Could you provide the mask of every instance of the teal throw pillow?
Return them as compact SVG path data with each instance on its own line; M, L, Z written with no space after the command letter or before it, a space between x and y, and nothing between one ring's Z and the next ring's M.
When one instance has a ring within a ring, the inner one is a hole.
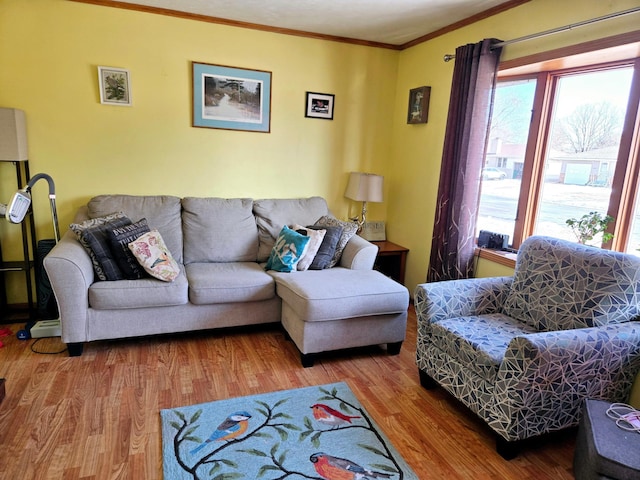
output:
M298 263L303 256L310 239L309 237L302 235L289 228L285 225L280 232L275 242L266 265L266 269L281 272L290 272L295 271Z

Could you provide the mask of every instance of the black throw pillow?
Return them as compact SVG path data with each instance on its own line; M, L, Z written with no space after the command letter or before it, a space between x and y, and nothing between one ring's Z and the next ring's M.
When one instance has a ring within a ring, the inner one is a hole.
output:
M138 222L128 225L112 229L108 234L110 245L115 259L125 279L133 280L142 278L147 276L145 270L139 263L127 245L137 239L144 234L150 232L146 218L142 218Z
M124 277L113 255L108 237L110 231L116 228L131 224L131 220L126 217L114 219L103 224L98 225L86 229L81 232L81 240L88 245L95 256L106 281L122 280Z

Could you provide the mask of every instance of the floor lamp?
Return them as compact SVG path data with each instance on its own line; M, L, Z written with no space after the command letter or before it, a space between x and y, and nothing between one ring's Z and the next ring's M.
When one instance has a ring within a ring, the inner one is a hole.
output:
M26 125L24 112L18 109L0 108L0 160L7 161L23 161L27 160ZM56 204L55 183L49 174L39 173L30 178L26 186L16 192L8 205L0 204L0 212L9 222L18 224L23 222L31 205L31 190L36 182L42 179L46 180L49 186L49 198L56 244L60 239ZM60 319L38 321L31 329L31 337L61 336Z

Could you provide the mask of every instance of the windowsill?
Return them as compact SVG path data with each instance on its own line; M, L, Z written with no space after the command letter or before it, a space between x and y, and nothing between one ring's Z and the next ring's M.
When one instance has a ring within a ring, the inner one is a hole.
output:
M514 268L516 262L517 254L513 253L494 250L483 248L476 248L475 255L479 257L508 267Z

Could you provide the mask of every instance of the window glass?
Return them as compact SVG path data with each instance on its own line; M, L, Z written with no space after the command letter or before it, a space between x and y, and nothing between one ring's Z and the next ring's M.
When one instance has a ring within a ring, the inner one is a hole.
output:
M626 108L633 72L631 67L612 69L568 75L558 77L546 151L544 157L543 179L534 230L535 235L546 235L577 241L577 236L565 222L572 218L578 220L591 212L598 212L603 218L607 213ZM601 235L584 243L601 245Z
M527 141L536 84L535 79L512 81L502 81L497 84L488 146L483 169L477 226L477 231L484 230L509 235L510 242L513 236Z
M631 226L629 231L629 235L625 251L640 256L640 189L638 189L638 195L634 203L634 214L632 219Z

